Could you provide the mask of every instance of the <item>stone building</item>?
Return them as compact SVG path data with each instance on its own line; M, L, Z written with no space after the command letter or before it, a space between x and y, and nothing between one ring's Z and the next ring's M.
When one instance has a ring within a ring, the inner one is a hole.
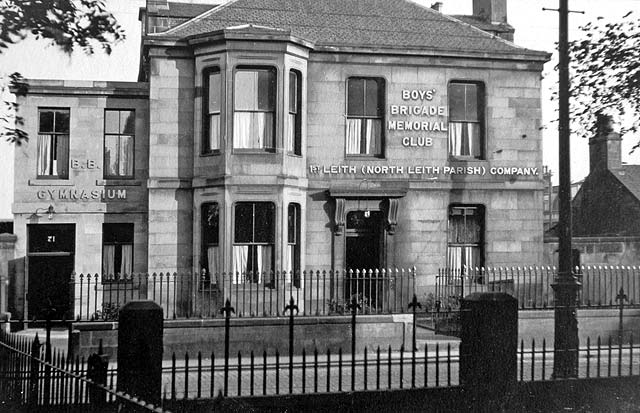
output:
M598 130L596 135L589 140L589 153L590 171L572 201L572 226L573 246L579 252L580 262L573 264L594 265L635 265L640 257L640 165L623 164L621 160L621 135L615 131L615 127L610 117L601 115L598 119ZM551 263L557 262L557 239L551 237L547 240L545 260Z
M449 16L406 0L237 0L210 6L150 1L140 14L143 27L139 81L128 83L105 82L31 81L30 93L21 103L30 142L17 150L14 207L17 265L12 292L31 315L55 292L59 305L73 301L66 283L70 271L101 273L107 278L132 272L178 271L204 275L210 285L220 283L215 274L231 271L252 274L237 276L235 283L270 283L269 272L369 268L417 268L416 287L421 294L432 289L438 269L540 263L543 253L542 172L540 74L549 54L516 46L510 40L514 31L506 22L506 0L474 0L475 16ZM195 275L192 288L202 281Z

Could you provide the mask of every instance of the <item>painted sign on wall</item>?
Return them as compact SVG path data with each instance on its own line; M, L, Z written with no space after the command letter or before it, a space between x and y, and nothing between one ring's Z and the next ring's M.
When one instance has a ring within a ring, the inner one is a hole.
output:
M437 91L436 89L424 90L413 89L415 90L401 90L401 97L404 103L402 104L391 104L389 108L389 114L391 118L387 124L387 130L391 132L404 132L401 141L402 145L406 147L429 147L433 146L434 133L447 133L447 106L443 106L428 104L432 102Z

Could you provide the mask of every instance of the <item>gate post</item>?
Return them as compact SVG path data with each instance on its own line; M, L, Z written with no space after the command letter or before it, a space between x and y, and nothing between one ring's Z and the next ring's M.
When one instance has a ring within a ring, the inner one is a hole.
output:
M117 379L117 389L155 405L159 405L161 401L162 369L163 337L163 309L153 301L141 300L135 300L127 303L121 310L119 314L118 333Z
M483 411L500 411L515 385L517 380L518 311L516 298L501 292L489 292L485 293L473 293L464 298L461 303L460 383L471 399L471 406L475 411L478 407Z

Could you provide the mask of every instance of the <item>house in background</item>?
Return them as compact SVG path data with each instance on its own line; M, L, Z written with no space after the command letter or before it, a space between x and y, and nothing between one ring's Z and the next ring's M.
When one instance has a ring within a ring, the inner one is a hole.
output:
M602 115L598 117L598 130L596 135L589 140L589 153L590 171L572 201L572 228L573 246L580 254L580 265L637 265L640 258L640 165L624 165L621 160L621 136L614 129L614 125L610 117ZM555 264L557 260L557 239L547 238L545 259L548 264Z

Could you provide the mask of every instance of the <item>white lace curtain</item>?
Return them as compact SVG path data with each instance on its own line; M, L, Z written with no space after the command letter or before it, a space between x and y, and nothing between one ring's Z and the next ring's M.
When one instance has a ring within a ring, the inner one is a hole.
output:
M380 153L381 145L381 121L378 119L347 119L347 144L347 154L365 154L374 155ZM364 129L364 140L363 137L363 127Z
M449 147L452 155L457 156L461 156L480 157L481 153L480 131L479 124L468 122L449 122Z
M66 176L68 165L68 153L69 149L68 142L68 135L38 135L37 142L37 171L39 176Z
M263 283L263 275L269 276L272 269L273 245L234 245L233 250L233 275L234 283L252 282ZM251 269L248 264L249 254L249 248L253 248L253 263L257 266ZM252 280L247 273L250 270L255 274Z
M273 113L269 112L246 112L236 111L234 114L234 148L263 149L274 148L273 124L274 118Z

